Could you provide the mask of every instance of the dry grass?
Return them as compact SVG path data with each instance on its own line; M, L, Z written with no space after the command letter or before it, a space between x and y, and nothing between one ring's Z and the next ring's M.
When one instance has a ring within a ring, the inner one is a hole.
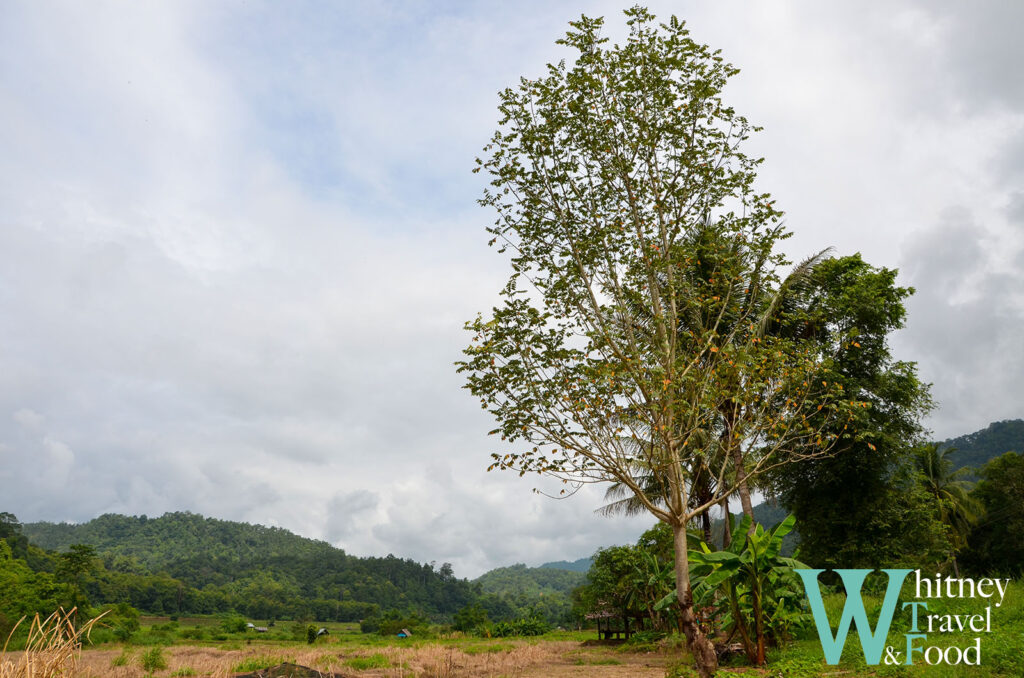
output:
M76 608L66 612L61 608L42 621L37 613L31 622L25 649L19 653L8 653L7 649L16 630L25 619L21 618L10 633L0 654L0 678L55 678L74 674L81 654L82 640L87 639L99 617L91 620L80 627L74 627Z
M443 644L427 644L419 646L380 646L369 648L343 648L296 646L289 647L252 645L240 650L228 650L215 647L177 646L165 648L168 664L167 670L157 673L158 678L170 678L176 670L191 669L195 678L228 678L234 674L232 668L248 660L265 657L312 667L329 674L362 678L530 678L564 676L623 678L665 676L663 659L623 654L615 655L622 665L602 665L588 661L580 665L579 656L598 658L606 656L602 651L582 651L579 643L568 641L544 641L536 643L522 642L463 649ZM121 654L122 648L89 650L83 653L81 661L69 678L141 678L146 675L138 664L138 649L125 666L111 666L112 660ZM385 657L389 666L359 670L347 662L357 658L369 658L376 655Z

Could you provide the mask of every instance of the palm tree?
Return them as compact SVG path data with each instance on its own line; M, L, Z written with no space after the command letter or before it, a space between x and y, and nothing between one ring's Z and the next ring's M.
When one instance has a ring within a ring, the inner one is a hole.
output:
M714 495L717 483L711 466L718 464L715 454L720 454L718 440L703 431L697 431L690 437L705 453L694 457L691 467L687 469L689 491L688 495L691 508L699 506L711 499ZM621 481L609 485L606 490L604 499L609 502L596 510L602 515L609 517L615 515L635 516L644 514L647 509L634 493ZM642 461L643 455L637 454L634 464L635 470L633 474L638 483L649 497L663 497L668 495L668 488L660 486L665 482L662 474L657 474ZM700 524L706 544L712 543L710 512L706 510L700 517ZM624 444L628 447L638 447L639 443L625 439Z
M711 349L717 352L731 342L761 341L769 335L782 336L795 332L780 321L782 315L800 306L813 284L815 268L830 253L830 248L809 257L797 264L785 278L779 280L768 274L770 252L749 250L747 242L731 237L707 215L702 224L685 237L685 251L695 253L693 258L682 258L676 266L675 284L702 291L702 295L693 295L694 299L703 298L707 303L692 303L678 310L678 324L675 328L676 341L681 345L703 339L710 330L723 343ZM693 468L687 469L693 506L700 506L712 499L717 491L714 468L727 469L733 476L743 513L751 518L751 532L756 524L751 500L752 484L748 476L743 452L740 446L745 422L750 415L750 403L728 402L722 404L714 420L709 420L693 441L706 451ZM605 498L615 501L599 510L606 515L639 513L644 504L629 495L629 489L620 483L614 483ZM654 340L653 319L650 309L641 302L630 306L630 313L610 321L620 323L630 323L635 334ZM707 543L711 543L710 516L706 511L702 518ZM726 541L730 530L727 494L721 501L726 517ZM643 481L650 471L640 468L637 479ZM656 283L667 288L670 282L663 276ZM648 484L652 490L667 489ZM708 438L712 436L717 437L714 445ZM653 496L668 496L655 491ZM811 330L802 326L801 333Z
M970 468L964 467L953 471L953 463L949 456L956 449L950 447L942 448L936 442L919 447L914 453L921 486L935 499L941 522L949 527L951 539L950 557L956 577L960 576L955 554L964 546L970 530L980 517L984 510L978 501L969 495L974 484L965 478L970 475Z

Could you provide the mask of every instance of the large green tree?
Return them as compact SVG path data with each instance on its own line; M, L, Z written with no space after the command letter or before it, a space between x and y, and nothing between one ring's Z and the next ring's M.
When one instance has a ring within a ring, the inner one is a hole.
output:
M742 145L754 128L722 100L721 91L736 70L711 49L692 40L678 19L659 26L645 9L626 10L629 35L624 44L609 46L601 36L603 20L582 17L560 42L579 53L572 65L549 65L547 74L500 93L501 123L479 164L492 178L481 204L497 210L492 242L511 255L512 274L493 313L466 324L475 336L459 369L467 374L467 386L499 423L495 431L505 442L492 467L556 476L571 489L587 482L621 483L654 516L672 528L681 626L702 676L714 674L718 659L694 616L687 560L686 524L735 492L743 493L760 474L781 465L826 454L843 429L830 426L834 419L846 420L851 403L829 376L827 359L803 337L765 332L768 322L785 311L778 304L784 259L775 246L786 235L770 196L754 189L757 160L744 154ZM694 474L704 466L715 479L702 501L692 503Z
M859 437L841 439L830 456L783 468L772 474L769 490L796 515L800 533L802 559L817 567L876 567L930 558L942 545L942 527L935 519L930 498L915 482L913 449L923 442L922 416L932 407L928 386L919 380L914 363L894 359L888 341L892 333L903 326L906 316L904 302L914 289L897 285L895 270L871 266L857 254L819 262L803 292L789 296L786 303L806 310L802 321L774 331L802 334L819 343L821 352L834 356L834 377L848 395L865 406L854 410Z
M985 513L980 519L968 538L968 547L963 556L964 566L972 572L1013 577L1021 577L1024 573L1024 454L1009 452L990 461L979 471L981 478L970 496L984 506Z

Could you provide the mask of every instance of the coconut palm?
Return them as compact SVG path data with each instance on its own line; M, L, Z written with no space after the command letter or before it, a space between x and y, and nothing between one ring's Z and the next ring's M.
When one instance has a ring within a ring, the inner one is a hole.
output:
M918 448L914 454L921 485L935 500L940 520L949 528L951 540L950 558L956 577L960 576L955 554L965 545L968 534L983 512L983 508L978 501L969 495L974 483L966 479L970 473L970 469L965 467L954 471L950 454L956 450L950 447L943 448L935 442Z
M798 263L786 277L780 280L765 275L768 253L749 250L746 242L728 236L709 216L685 238L685 251L694 252L694 257L682 259L675 276L675 284L699 290L706 302L679 309L676 340L680 346L693 341L702 341L710 329L721 343L712 349L712 354L725 349L727 343L760 341L770 335L781 336L810 331L806 326L796 329L781 322L780 318L800 308L812 284L815 269L831 250L826 249ZM688 471L691 506L702 506L716 496L716 470L734 475L737 494L743 511L754 522L750 483L740 442L749 412L749 403L730 402L723 404L715 420L709 420L696 429L689 442L705 450ZM638 514L646 508L623 483L615 483L607 491L606 498L610 503L598 510L604 514ZM644 303L636 303L625 316L609 319L613 323L630 323L632 333L655 341L651 311ZM652 474L643 466L658 464L651 456L637 455L645 460L638 464L638 482ZM706 542L712 543L710 516L706 511L701 520ZM721 500L727 523L723 546L727 544L730 533L727 494ZM653 496L667 496L667 488L650 486ZM662 275L657 284L668 287L669 280Z
M704 450L704 455L694 456L692 467L688 469L689 501L691 507L699 506L713 498L717 482L711 468L718 465L714 455L720 453L717 439L703 432L698 431L691 436L692 440ZM606 490L604 498L608 503L596 510L604 516L622 515L629 516L642 515L647 508L623 482L610 484ZM653 472L642 459L643 455L638 454L635 463L636 470L634 476L640 486L644 488L649 497L667 497L668 489L655 485L664 482L662 475ZM704 542L712 543L710 512L704 512L701 516L700 526L704 534ZM637 447L639 444L632 441L625 441L628 446Z

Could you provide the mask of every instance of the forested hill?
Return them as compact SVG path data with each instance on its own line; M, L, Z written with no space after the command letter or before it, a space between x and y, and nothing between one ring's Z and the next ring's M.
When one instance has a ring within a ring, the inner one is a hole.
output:
M951 447L956 450L949 455L957 468L965 466L979 468L991 459L1010 451L1024 454L1024 420L1017 419L995 422L981 430L955 438L949 439L941 443L943 448Z
M286 530L206 518L192 513L169 513L159 518L105 515L83 524L28 523L21 526L22 533L36 546L61 552L74 543L93 546L103 565L102 577L97 578L94 595L104 602L130 602L144 611L191 612L215 612L231 608L259 618L292 616L312 608L320 619L361 618L376 609L414 610L430 615L448 616L476 598L475 587L464 579L456 579L448 563L438 568L393 556L364 558L351 556L327 543L298 536ZM154 574L167 579L170 590L179 591L178 581L186 588L172 596L173 604L153 584Z
M535 597L560 594L566 595L586 580L586 572L544 567L530 568L523 564L517 564L512 566L493 569L477 578L475 582L480 584L484 592L501 595Z
M545 563L539 566L539 568L565 570L584 573L588 572L593 562L593 558L589 557L585 557L572 561L558 561Z
M44 549L64 551L71 545L79 543L92 545L102 556L110 556L119 562L127 559L152 571L175 569L178 563L195 559L240 563L256 560L263 561L284 556L298 559L329 558L343 556L344 552L325 542L304 538L284 529L215 519L187 512L177 512L154 518L106 514L83 524L37 522L22 524L22 533L34 544Z

